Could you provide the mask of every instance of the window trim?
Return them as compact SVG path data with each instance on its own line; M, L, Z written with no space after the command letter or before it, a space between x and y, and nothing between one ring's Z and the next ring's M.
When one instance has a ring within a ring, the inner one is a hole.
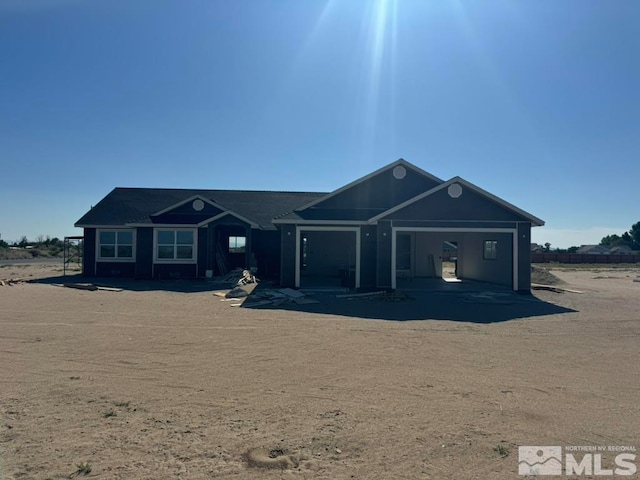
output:
M198 237L198 228L169 228L163 227L161 228L154 228L153 243L153 260L154 264L196 264L198 257L197 249ZM174 258L170 259L164 258L158 258L158 233L167 231L172 232L187 231L192 232L193 244L192 242L193 254L191 259L175 258L177 243L174 243Z
M136 261L136 244L137 240L136 233L136 229L128 228L100 228L96 230L96 253L95 251L96 262L111 262L130 263ZM106 232L116 232L116 241L115 245L116 249L115 253L116 257L102 257L100 250L101 245L100 240L100 234ZM117 232L128 232L132 233L132 256L119 258L117 255Z
M498 256L498 240L484 240L483 243L483 259L486 260L497 260ZM491 242L491 255L487 256L487 244Z

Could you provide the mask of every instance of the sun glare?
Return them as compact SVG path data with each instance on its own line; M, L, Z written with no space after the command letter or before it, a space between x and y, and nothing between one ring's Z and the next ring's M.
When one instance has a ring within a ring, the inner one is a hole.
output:
M346 88L353 88L351 94L352 104L350 109L353 139L360 151L360 163L364 166L371 165L375 150L376 138L380 132L380 119L383 115L386 123L390 128L385 129L385 135L391 135L392 144L394 142L397 67L396 60L396 53L398 41L398 0L375 0L360 3L361 8L357 9L351 4L346 6L337 0L326 0L299 49L277 97L285 98L289 89L294 88L299 78L304 77L312 53L331 38L333 28L338 16L348 13L352 25L354 41L353 46L354 57Z
M388 61L391 81L389 96L391 102L390 109L393 117L395 98L394 94L395 84L395 50L397 42L397 0L378 0L373 2L365 18L367 29L365 50L368 54L368 64L366 70L367 83L366 88L366 99L364 107L364 116L362 120L363 162L370 163L373 155L381 103L381 85L384 71L385 57Z

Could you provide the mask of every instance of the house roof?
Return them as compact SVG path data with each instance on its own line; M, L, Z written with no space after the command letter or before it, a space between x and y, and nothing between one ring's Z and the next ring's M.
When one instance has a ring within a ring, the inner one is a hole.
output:
M128 224L153 224L151 217L196 197L204 198L228 211L231 215L248 220L263 229L270 230L276 229L272 222L273 218L291 211L301 205L325 196L324 192L286 192L264 191L221 190L168 189L145 188L115 188L94 207L75 223L75 227L124 226Z
M455 177L445 182L404 160L400 159L331 193L266 191L135 188L115 188L94 207L75 223L76 227L102 227L160 225L204 225L208 222L229 215L233 216L256 228L275 230L278 223L357 224L374 223L456 183L469 189L485 199L498 205L503 209L531 222L533 226L545 225L543 221L461 178ZM403 180L402 184L393 181L386 195L376 195L384 192L389 178ZM185 206L197 200L204 206L196 211Z
M631 253L633 250L627 245L619 245L611 247L602 245L583 245L577 249L576 253L585 254L618 254Z

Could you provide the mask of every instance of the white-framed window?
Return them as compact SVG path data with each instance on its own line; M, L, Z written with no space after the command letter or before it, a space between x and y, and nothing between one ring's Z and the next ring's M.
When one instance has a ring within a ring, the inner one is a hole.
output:
M246 245L246 236L229 236L229 242L228 249L229 253L245 253Z
M157 263L169 262L186 263L195 263L197 258L196 255L196 229L163 229L156 229L154 237L155 242L154 251L155 251L154 258Z
M131 229L97 229L97 261L135 261L135 230Z
M493 260L497 259L497 248L498 242L494 240L484 240L484 251L483 258L489 260Z

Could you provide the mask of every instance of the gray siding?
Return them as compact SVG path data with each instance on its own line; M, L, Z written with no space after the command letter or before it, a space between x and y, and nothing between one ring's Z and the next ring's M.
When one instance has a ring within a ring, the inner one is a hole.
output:
M208 229L205 227L198 229L197 236L198 247L197 248L197 254L198 276L201 277L205 277L206 272L207 268L207 245L208 245L207 241Z
M519 223L517 235L518 235L518 291L524 293L531 293L531 223Z
M458 198L451 198L445 188L385 217L385 219L402 220L440 220L444 221L461 220L496 221L502 222L529 221L500 205L468 189L463 187L463 194Z
M211 222L206 226L207 236L207 246L205 250L206 255L205 266L205 274L206 270L210 270L215 276L217 267L215 257L215 222Z
M191 278L196 278L197 274L197 264L154 264L154 279L168 279Z
M96 245L96 228L84 228L83 253L83 275L91 277L95 275Z
M342 218L341 212L348 212L349 219L361 218L366 219L420 194L437 186L437 182L418 173L406 167L406 176L402 179L397 179L393 176L392 169L387 170L332 197L319 203L307 210L300 213L303 218L316 218L335 219ZM313 211L325 211L325 216L318 212ZM363 210L362 215L358 215L358 210Z
M96 265L96 276L101 277L135 277L135 262L98 262Z
M259 278L280 279L280 230L275 231L255 230L252 230L252 248L256 259Z
M145 279L152 278L153 272L153 228L146 227L142 228L138 228L136 234L136 270L135 274L136 278Z

